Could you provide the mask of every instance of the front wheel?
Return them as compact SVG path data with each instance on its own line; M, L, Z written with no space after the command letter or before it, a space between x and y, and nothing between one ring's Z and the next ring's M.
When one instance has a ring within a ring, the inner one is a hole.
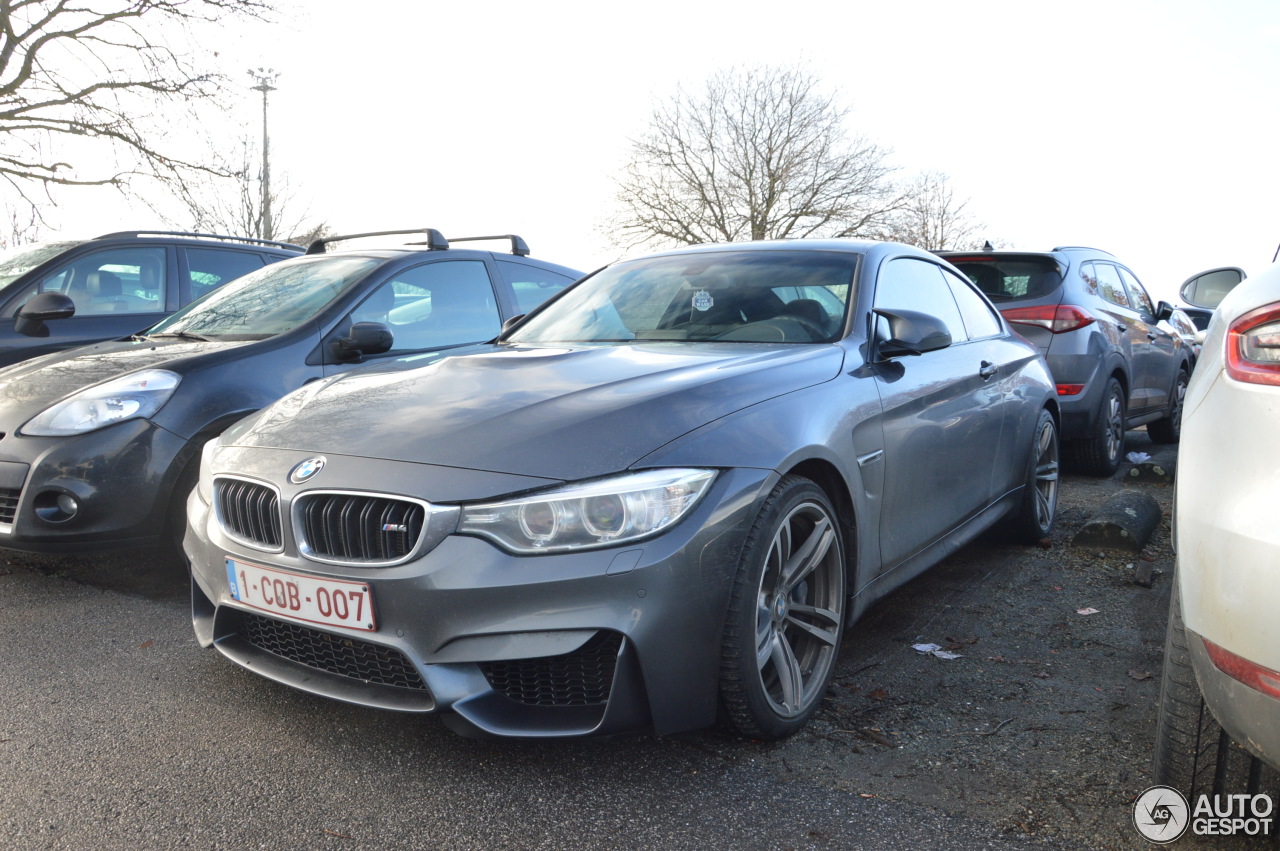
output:
M1147 429L1149 436L1154 443L1163 444L1171 444L1179 442L1186 393L1190 378L1185 370L1180 369L1172 391L1169 410L1165 417L1148 425Z
M845 607L845 572L842 534L837 515L825 493L812 481L796 476L785 477L767 498L746 539L738 563L723 635L720 686L724 714L739 733L753 738L778 739L796 732L809 720L823 699L834 669L842 636Z

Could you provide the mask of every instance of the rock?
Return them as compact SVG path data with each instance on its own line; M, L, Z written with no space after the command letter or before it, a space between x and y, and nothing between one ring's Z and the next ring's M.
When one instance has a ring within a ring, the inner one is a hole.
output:
M1137 553L1144 547L1159 524L1161 517L1160 507L1153 497L1140 491L1126 490L1111 497L1075 535L1072 542L1073 546L1080 548L1118 550Z

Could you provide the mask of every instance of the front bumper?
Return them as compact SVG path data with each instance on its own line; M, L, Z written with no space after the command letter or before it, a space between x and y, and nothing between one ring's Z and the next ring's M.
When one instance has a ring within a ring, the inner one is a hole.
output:
M317 563L301 556L288 523L280 552L257 552L227 535L198 489L188 500L189 527L184 545L192 566L193 623L198 640L251 671L302 690L365 706L412 712L439 712L457 730L516 737L579 736L648 728L663 734L704 727L714 723L722 627L740 545L760 499L775 480L770 470L724 471L689 517L656 538L608 549L528 557L514 556L479 538L450 535L428 552L400 565L371 568ZM377 618L374 632L304 624L248 607L232 598L227 575L228 558L307 575L369 583ZM392 481L407 466L364 459L365 481ZM280 494L282 516L290 517L288 503L306 488L284 485ZM288 454L272 467L287 470L305 455Z
M169 512L168 497L191 450L186 440L144 420L129 420L81 436L36 438L15 434L0 439L0 547L31 552L66 552L92 549L152 545L162 538ZM76 508L70 517L55 508L58 495L73 498Z

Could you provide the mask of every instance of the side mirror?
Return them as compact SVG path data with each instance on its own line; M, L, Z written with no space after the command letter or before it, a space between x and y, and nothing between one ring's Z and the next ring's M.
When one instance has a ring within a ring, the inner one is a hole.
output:
M1162 300L1157 303L1155 317L1156 321L1163 321L1167 320L1173 315L1174 307L1167 302Z
M26 302L17 312L15 320L15 330L19 333L33 337L49 337L49 330L44 322L50 320L69 318L75 314L75 305L73 300L62 292L51 291L38 294Z
M943 322L934 316L911 310L875 310L875 314L885 319L889 327L888 339L878 341L877 352L880 358L887 359L901 356L916 355L948 347L952 342L951 334Z
M383 323L373 322L359 322L352 325L348 336L334 340L333 345L335 353L342 360L355 360L364 355L373 355L387 352L393 347L394 335L390 328Z
M501 328L501 334L504 334L521 321L527 314L522 313L511 317L504 321Z
M1195 307L1211 310L1215 309L1226 295L1246 278L1246 273L1238 267L1220 267L1199 273L1186 280L1180 287L1180 296L1186 302Z

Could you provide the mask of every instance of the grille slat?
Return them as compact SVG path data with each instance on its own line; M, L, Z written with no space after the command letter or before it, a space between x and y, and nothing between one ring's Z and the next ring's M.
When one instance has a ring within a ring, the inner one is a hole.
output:
M487 662L479 666L494 690L519 703L542 706L575 706L598 705L607 702L612 687L617 658L622 642L622 634L602 631L577 650L563 655L520 660Z
M238 538L269 549L279 549L282 544L282 526L279 507L279 498L275 491L264 485L233 479L218 479L215 483L219 517L224 527Z
M307 667L363 682L422 691L427 691L427 686L409 660L397 650L242 611L241 637L256 648Z
M20 489L0 489L0 523L12 523L15 517L21 491Z
M311 557L355 564L390 562L406 557L414 550L422 533L427 512L422 504L397 498L363 494L310 493L301 495L295 502L299 525L304 537L304 553Z

